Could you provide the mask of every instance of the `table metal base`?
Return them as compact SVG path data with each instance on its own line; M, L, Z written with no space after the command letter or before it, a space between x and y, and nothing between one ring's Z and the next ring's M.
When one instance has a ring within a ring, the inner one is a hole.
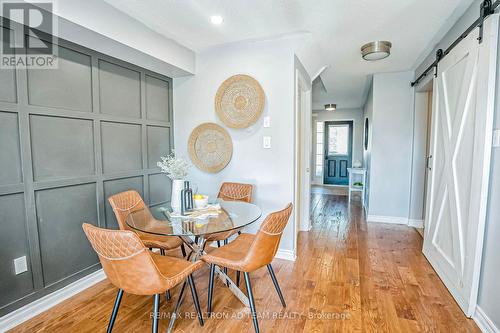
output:
M202 255L206 254L204 249L206 245L206 239L202 236L197 236L194 240L188 236L179 236L186 245L190 248L192 253L188 254L187 260L194 262L200 259ZM243 292L231 279L226 273L217 266L215 266L215 274L243 304L245 307L249 308L250 304L248 298ZM178 307L176 307L171 317L168 328L167 332L171 332L173 328L175 320L178 316ZM179 306L182 299L183 295L180 295L180 299L178 301Z

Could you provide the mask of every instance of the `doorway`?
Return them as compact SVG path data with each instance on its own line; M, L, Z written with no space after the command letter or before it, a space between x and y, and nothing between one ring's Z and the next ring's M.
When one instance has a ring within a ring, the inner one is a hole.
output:
M415 228L422 237L424 236L425 222L424 224L427 193L427 180L429 176L431 158L430 157L430 138L432 114L432 104L433 78L429 78L426 82L422 82L420 86L416 88L414 101L413 134L412 176L411 195L409 217L409 225Z
M353 121L326 121L324 127L324 159L325 159L323 176L324 174L324 184L348 186L348 168L350 168L352 164L353 129Z

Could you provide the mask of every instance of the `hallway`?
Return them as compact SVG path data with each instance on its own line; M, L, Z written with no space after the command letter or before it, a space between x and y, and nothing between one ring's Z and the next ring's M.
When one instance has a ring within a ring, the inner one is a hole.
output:
M421 253L422 239L413 228L398 225L366 223L361 206L355 201L349 210L346 197L313 193L311 203L313 218L311 231L300 233L298 257L295 263L276 259L273 265L288 305L285 311L281 306L265 267L252 275L257 311L262 311L259 318L262 332L471 332L480 332L474 322L466 318ZM10 332L90 332L105 331L117 289L104 281L14 329ZM210 332L253 332L253 327L248 313L229 291L218 282L215 291L213 305L217 318L206 319L204 330ZM150 330L150 315L152 298L125 294L115 327L116 332L142 332ZM182 318L177 321L176 332L202 332L195 319L191 299L187 297L181 309ZM195 276L202 309L206 311L208 268L203 268ZM160 330L164 331L177 294L175 289L173 300L166 302L162 297Z

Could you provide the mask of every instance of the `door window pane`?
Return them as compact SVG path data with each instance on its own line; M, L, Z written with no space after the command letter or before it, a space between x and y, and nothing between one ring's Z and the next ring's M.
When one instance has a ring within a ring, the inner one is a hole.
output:
M347 155L348 151L349 137L349 125L329 125L328 128L328 155Z

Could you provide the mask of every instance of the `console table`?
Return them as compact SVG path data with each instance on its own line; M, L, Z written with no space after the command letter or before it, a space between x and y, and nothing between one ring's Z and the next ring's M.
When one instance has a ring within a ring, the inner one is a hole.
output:
M366 169L364 168L348 168L349 178L349 203L351 200L351 196L352 192L360 192L362 205L364 206L365 202L366 175ZM363 185L353 185L356 183L360 183Z

